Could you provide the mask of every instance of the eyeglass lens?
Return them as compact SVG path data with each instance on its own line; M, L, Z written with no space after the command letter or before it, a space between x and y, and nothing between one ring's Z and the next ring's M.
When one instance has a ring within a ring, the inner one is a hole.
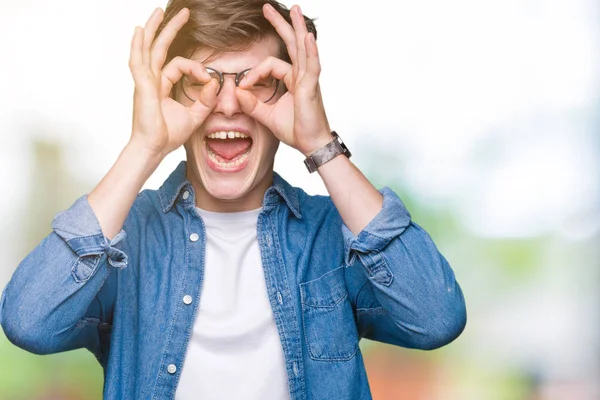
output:
M247 90L251 91L260 101L267 102L273 98L277 92L279 81L271 76L259 79L249 88ZM196 101L199 97L202 90L207 82L203 82L191 75L185 74L181 81L183 92L190 101ZM230 75L234 75L236 87L250 71L250 69L242 71L236 74L232 73L222 73L211 68L206 68L206 70L211 77L220 83L219 94L222 90L225 82L226 76Z

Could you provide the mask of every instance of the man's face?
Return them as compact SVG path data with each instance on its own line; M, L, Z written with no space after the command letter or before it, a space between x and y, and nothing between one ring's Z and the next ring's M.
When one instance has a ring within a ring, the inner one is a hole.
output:
M225 75L223 86L217 98L217 105L206 120L184 145L187 155L187 177L196 189L197 205L206 210L227 212L248 210L260 207L265 192L271 184L274 159L279 143L271 131L251 117L243 113L235 93L235 75ZM247 50L238 52L224 53L217 58L203 62L209 55L208 51L197 50L190 58L202 62L204 66L226 73L239 72L257 65L269 56L277 56L279 51L278 43L274 37L268 37ZM191 103L183 93L178 93L177 100L186 105ZM275 102L281 95L282 89L269 103Z

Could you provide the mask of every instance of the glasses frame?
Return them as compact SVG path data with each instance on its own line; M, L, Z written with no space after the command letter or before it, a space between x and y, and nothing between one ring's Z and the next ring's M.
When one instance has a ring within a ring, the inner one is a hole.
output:
M217 74L219 78L219 89L216 95L217 96L219 95L222 89L224 84L225 76L230 75L235 77L235 84L237 88L245 75L245 74L251 70L251 68L248 68L239 72L222 72L210 67L205 67L208 73L213 72ZM273 99L277 93L279 89L280 79L275 79L275 87L273 93L264 103L267 103ZM179 81L183 94L191 101L195 102L198 99L193 99L186 93L182 79Z

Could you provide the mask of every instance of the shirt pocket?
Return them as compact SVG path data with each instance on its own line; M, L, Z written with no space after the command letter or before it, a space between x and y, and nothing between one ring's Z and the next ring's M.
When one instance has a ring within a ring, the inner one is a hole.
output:
M345 271L343 266L325 274L314 280L300 284L304 332L310 356L312 360L337 361L343 361L352 359L358 350L358 334L353 312L345 282L344 275Z

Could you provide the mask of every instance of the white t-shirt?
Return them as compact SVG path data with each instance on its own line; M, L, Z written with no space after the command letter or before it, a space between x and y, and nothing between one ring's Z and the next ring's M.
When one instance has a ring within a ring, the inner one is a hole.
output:
M176 400L203 399L249 399L290 399L283 352L267 293L265 278L257 238L257 219L261 209L235 213L218 213L198 210L206 226L206 248L205 267L200 302L176 394Z

